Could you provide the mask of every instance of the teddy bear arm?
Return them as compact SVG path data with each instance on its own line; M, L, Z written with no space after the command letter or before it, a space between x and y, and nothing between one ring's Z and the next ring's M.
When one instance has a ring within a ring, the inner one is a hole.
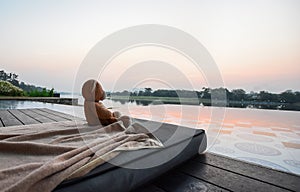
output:
M97 103L96 106L96 111L99 119L110 119L114 117L112 112L110 111L106 108L105 107L103 104Z

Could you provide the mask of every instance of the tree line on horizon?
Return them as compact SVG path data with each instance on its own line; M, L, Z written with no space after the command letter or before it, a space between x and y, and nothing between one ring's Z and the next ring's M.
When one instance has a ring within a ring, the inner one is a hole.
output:
M3 70L0 70L0 81L8 82L9 83L16 87L21 89L22 91L20 94L19 90L17 95L14 91L5 93L4 92L0 95L9 96L21 96L40 97L50 97L54 96L54 90L53 88L49 90L44 87L37 86L29 84L26 84L26 83L22 81L20 82L18 79L19 75L18 75L14 73L8 73ZM5 86L10 86L6 84L5 84Z
M227 101L251 101L262 102L285 103L289 103L291 104L296 103L300 103L300 92L298 91L287 90L278 94L266 91L262 91L256 92L252 91L248 93L242 89L234 89L230 91L226 88L215 88L215 89L204 87L200 91L194 90L196 91L188 90L168 90L164 89L152 90L152 88L144 88L143 90L135 91L129 91L125 90L121 92L112 92L107 95L110 96L127 96L136 97L140 96L147 97L171 97L194 98L196 97L200 99L206 99L210 100L213 93L214 99L218 99L218 95L220 99L224 98L225 93Z

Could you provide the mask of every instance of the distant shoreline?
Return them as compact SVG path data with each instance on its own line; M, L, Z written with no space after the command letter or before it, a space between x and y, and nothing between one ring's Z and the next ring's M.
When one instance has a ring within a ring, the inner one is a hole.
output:
M143 96L112 96L107 98L114 101L127 102L136 102L137 104L146 105L152 104L156 105L161 104L166 104L189 105L194 105L211 106L212 104L210 99L192 98L165 97ZM214 101L213 107L214 106L226 107L239 108L247 108L268 109L279 110L296 111L300 111L300 103L292 103L294 104L286 103L273 102L261 101L235 101L229 100L225 102L223 101Z

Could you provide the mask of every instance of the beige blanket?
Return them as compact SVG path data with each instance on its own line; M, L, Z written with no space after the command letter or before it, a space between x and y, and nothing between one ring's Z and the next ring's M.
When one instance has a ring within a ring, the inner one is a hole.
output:
M125 127L122 121L117 122L111 125L104 127L96 126L90 127L83 121L77 122L69 121L64 122L50 123L12 127L5 127L0 129L0 191L39 191L46 192L52 190L64 180L85 175L91 170L116 156L123 150L134 150L144 148L158 148L164 145L150 133L142 125L135 123Z

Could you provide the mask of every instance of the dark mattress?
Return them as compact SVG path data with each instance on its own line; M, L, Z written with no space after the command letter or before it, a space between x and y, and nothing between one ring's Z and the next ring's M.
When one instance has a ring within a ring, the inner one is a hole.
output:
M207 141L205 131L200 129L195 129L163 123L141 120L135 120L137 121L149 129L164 144L164 148L156 149L145 149L133 151L127 151L123 152L110 161L97 167L85 176L78 178L62 182L54 191L59 192L65 192L69 191L80 192L96 192L103 191L107 192L112 191L129 191L149 182L169 170L189 159L199 153L203 153L206 149Z

